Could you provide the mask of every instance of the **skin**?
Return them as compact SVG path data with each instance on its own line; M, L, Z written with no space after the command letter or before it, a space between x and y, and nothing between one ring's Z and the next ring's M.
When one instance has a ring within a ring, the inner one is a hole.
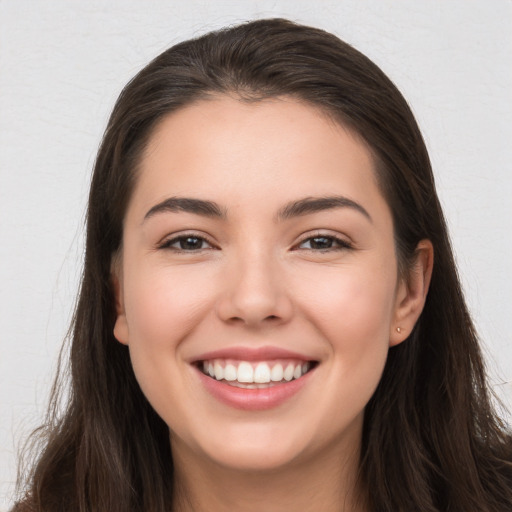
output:
M129 348L134 370L144 394L169 427L176 472L176 510L247 511L324 510L365 510L364 501L357 501L356 477L364 409L381 377L389 347L403 341L411 331L423 307L432 268L432 246L427 240L419 244L417 261L406 281L398 278L391 212L377 185L370 151L356 135L325 117L316 109L288 97L248 104L227 96L197 102L165 117L157 127L142 158L138 180L125 217L122 250L113 271L118 314L114 335ZM200 354L219 348L273 346L298 352L319 363L299 392L277 407L260 411L244 411L220 402L205 390L191 361ZM353 207L336 207L279 220L275 216L286 204L308 197L323 197L340 195L360 205L368 215ZM226 218L210 217L182 211L161 211L145 217L152 208L171 196L215 201ZM206 240L184 250L176 236L200 236ZM338 237L341 242L326 238L327 249L318 249L319 237Z

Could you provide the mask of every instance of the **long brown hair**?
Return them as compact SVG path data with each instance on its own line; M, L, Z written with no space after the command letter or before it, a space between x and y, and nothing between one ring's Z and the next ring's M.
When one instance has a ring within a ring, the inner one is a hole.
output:
M210 94L230 94L246 102L287 95L315 106L362 136L373 153L378 181L392 211L399 267L405 275L421 238L432 240L436 263L424 311L407 341L391 348L382 379L365 412L360 472L372 511L408 511L503 511L512 507L512 441L492 409L482 359L474 329L464 301L425 145L412 113L402 95L378 67L358 51L327 32L278 19L254 21L178 44L157 57L124 88L113 110L96 160L89 198L85 266L71 334L71 386L64 414L51 413L46 430L45 446L26 483L27 503L39 511L168 511L172 500L173 467L167 426L147 402L134 377L127 348L113 338L115 311L111 282L111 263L122 242L122 220L136 180L140 157L156 123L167 114ZM58 401L58 387L54 388L53 405Z

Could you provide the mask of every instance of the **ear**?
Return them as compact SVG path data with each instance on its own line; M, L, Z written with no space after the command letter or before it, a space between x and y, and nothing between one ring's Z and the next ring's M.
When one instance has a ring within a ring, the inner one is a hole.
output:
M124 293L123 284L122 267L121 262L118 257L114 257L111 267L111 279L114 295L116 311L116 319L113 331L114 337L122 344L128 345L129 333L124 304Z
M415 251L416 255L414 263L407 276L403 277L398 284L395 302L394 318L391 325L390 340L390 346L396 345L402 342L409 336L415 325L423 309L429 288L432 273L434 257L433 245L430 240L421 240Z

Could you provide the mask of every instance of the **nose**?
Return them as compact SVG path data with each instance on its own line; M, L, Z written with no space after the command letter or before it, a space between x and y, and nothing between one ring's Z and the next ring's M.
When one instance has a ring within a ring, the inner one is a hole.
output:
M223 290L219 298L217 306L217 314L222 321L234 324L238 323L253 328L286 323L292 316L293 307L289 289L286 289L282 273L277 261L273 261L271 256L260 251L256 254L237 258L233 265L228 265L224 277Z

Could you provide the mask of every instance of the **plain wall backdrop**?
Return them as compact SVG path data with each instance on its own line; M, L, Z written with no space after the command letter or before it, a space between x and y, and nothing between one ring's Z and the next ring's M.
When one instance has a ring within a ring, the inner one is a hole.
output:
M72 312L82 264L83 221L92 164L109 113L123 85L148 61L175 42L230 24L261 17L283 17L330 30L369 56L390 76L411 104L428 144L467 299L483 341L494 388L508 403L512 403L512 344L511 340L512 262L512 2L508 0L397 1L387 0L270 0L264 1L224 0L80 1L60 0L0 0L0 503L0 510L7 510L14 487L17 449L30 431L41 422L58 355Z

